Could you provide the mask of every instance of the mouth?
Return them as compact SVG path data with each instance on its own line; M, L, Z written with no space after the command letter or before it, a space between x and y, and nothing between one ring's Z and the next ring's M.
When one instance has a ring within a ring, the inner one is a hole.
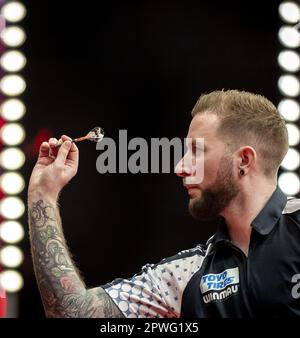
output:
M197 185L184 185L187 190L188 193L190 197L194 198L195 197L199 196L200 189L199 188Z

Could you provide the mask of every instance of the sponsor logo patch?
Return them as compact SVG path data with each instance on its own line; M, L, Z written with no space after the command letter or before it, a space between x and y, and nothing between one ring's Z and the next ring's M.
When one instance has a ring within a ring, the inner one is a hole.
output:
M203 296L204 303L208 303L215 300L222 300L238 292L239 280L239 268L238 267L234 268L228 269L220 273L216 274L211 273L206 275L202 276L200 284L200 289Z

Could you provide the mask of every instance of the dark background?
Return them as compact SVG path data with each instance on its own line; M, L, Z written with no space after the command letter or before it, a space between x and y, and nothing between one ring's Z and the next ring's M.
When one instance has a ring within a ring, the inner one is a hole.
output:
M224 88L248 90L265 95L276 104L280 98L277 87L277 81L280 71L276 61L279 48L277 33L280 23L278 16L278 1L207 1L126 0L116 1L33 1L25 1L28 13L22 24L28 33L24 48L28 61L24 74L28 84L24 98L28 111L23 121L27 132L27 139L24 145L28 158L24 170L27 179L34 164L36 143L48 132L57 137L64 133L74 137L81 136L96 125L103 126L107 136L117 139L119 129L128 129L128 138L143 137L148 140L152 137L185 137L190 121L190 111L201 93ZM80 162L78 174L62 193L60 203L64 230L71 251L88 287L94 287L108 282L117 277L131 277L146 263L155 263L166 257L205 241L214 231L215 225L197 223L189 215L187 209L188 197L180 179L173 174L112 174L100 175L96 170L96 160L100 153L92 143L81 143L80 148ZM25 285L19 296L19 317L36 318L44 316L33 272L27 236L22 245L26 253L25 262L21 269L25 279Z

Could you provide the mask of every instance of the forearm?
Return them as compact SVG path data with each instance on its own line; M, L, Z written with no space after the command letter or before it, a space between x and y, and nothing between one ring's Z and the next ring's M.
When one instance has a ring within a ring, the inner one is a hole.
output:
M79 275L74 264L71 259L63 234L58 208L55 201L48 199L41 195L36 194L30 196L28 201L29 211L28 209L29 219L30 237L33 261L36 277L47 317L116 317L119 313L114 313L114 307L106 293L100 288L91 290L87 290Z
M85 286L78 275L72 262L66 245L61 226L58 208L53 200L37 196L30 196L28 202L29 226L31 246L33 262L37 281L46 313L50 317L78 317L83 314L83 308L87 302ZM78 304L79 300L81 304Z

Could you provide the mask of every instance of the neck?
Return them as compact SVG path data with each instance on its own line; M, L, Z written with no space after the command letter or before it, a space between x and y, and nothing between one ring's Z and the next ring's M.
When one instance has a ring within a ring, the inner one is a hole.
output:
M252 227L251 228L251 223L263 208L275 190L276 188L276 184L265 184L259 188L259 184L255 186L251 184L241 188L241 191L238 195L222 213L221 216L223 216L227 224L229 235L234 245L238 247L248 256L249 245Z

